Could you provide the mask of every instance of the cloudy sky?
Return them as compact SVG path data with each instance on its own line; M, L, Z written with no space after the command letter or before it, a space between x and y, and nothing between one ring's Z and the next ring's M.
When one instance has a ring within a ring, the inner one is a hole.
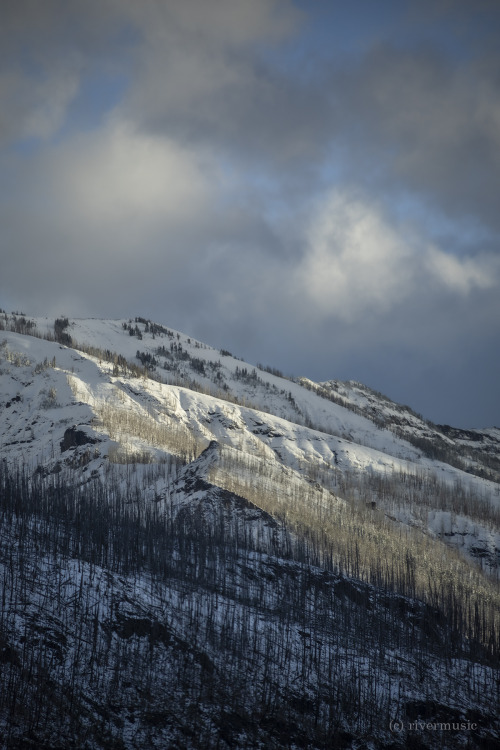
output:
M357 379L437 421L465 427L500 424L500 4L495 0L159 0L1 0L0 21L0 307L36 315L115 317L146 316L241 356L318 380Z

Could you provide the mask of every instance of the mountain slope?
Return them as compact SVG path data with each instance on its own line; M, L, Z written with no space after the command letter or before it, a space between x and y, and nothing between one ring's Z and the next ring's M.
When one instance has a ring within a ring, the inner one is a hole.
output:
M2 712L6 747L20 747L29 734L39 746L114 747L356 747L370 736L375 747L402 746L415 738L412 719L466 724L451 734L420 733L421 747L487 746L500 738L497 718L500 599L495 581L500 548L498 483L427 456L414 438L430 426L360 385L293 381L249 364L150 321L34 320L4 316L0 339L1 541L0 554L3 612L0 625ZM496 460L494 428L482 441L439 430L452 443L483 442L488 447L474 456L478 473L492 473L486 455ZM407 432L393 433L397 415L409 421ZM391 734L391 718L404 722L401 736Z
M498 482L500 478L500 428L493 428L467 430L455 428L448 425L436 425L420 416L409 407L396 404L386 397L361 384L354 381L343 382L334 380L319 384L314 384L302 378L302 383L323 395L370 419L378 426L389 429L402 438L407 440L430 457L439 459L477 475L488 477Z
M361 484L365 484L369 471L374 481L398 481L408 473L418 485L425 476L426 491L408 493L407 487L397 494L397 502L385 500L380 492L375 500L394 518L440 536L493 569L497 569L500 546L496 528L499 500L498 485L426 456L406 439L435 446L435 453L442 453L443 436L416 415L361 386L342 387L340 396L349 409L327 398L334 385L294 382L254 367L158 324L139 319L135 322L88 320L67 321L63 335L95 355L83 354L26 335L12 341L22 357L30 355L40 366L56 358L57 368L47 368L37 384L27 386L31 373L28 367L22 376L27 383L13 382L5 395L6 402L21 389L28 400L31 388L40 389L41 398L32 400L27 412L17 404L17 410L24 416L9 424L2 451L18 456L20 445L26 461L35 461L32 452L41 448L59 460L57 445L71 424L89 424L100 419L108 432L99 439L104 456L109 454L109 436L115 440L111 445L114 461L161 456L162 448L187 457L197 455L213 438L253 456L261 452L273 460L324 484L327 490L335 490L338 478L362 473ZM28 411L36 411L52 387L57 393L57 410L41 411L34 425ZM486 461L499 460L494 451L496 431L492 429L478 473L491 474ZM38 320L27 328L49 336L62 331L51 320ZM446 438L452 460L456 455L456 439ZM407 430L402 436L392 433L396 416L398 434L404 421ZM152 377L180 384L173 387L153 381ZM375 422L352 411L353 407L371 415ZM58 422L42 427L52 416L58 416ZM102 462L88 467L89 472L97 471ZM140 376L133 386L129 382L130 375ZM374 490L353 488L371 496ZM75 398L80 404L81 415L75 411ZM21 368L10 368L21 377ZM403 502L410 493L414 501ZM477 456L468 461L478 465ZM41 436L33 442L27 438Z

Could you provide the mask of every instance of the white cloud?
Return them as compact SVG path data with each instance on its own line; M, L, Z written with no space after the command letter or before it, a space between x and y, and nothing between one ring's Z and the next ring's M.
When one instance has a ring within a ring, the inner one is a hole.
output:
M436 280L442 285L455 292L466 296L474 289L489 289L497 285L499 278L500 262L492 256L481 256L477 258L466 258L462 259L445 252L434 246L430 246L427 251L425 259L425 265L430 277Z
M52 175L54 189L69 206L72 213L81 215L89 226L102 223L113 224L160 220L164 226L190 221L211 202L216 175L214 166L201 155L183 147L171 140L138 133L125 122L113 122L105 130L76 138L51 152L45 162L47 173Z
M315 307L322 313L333 314L345 320L356 318L370 310L387 311L394 302L402 298L411 280L409 270L412 260L411 250L395 230L386 223L375 208L356 198L335 191L329 195L312 220L306 237L307 251L303 262L299 269L299 283L304 286Z
M393 226L376 205L360 198L335 190L329 194L311 218L306 235L306 252L296 274L296 286L305 292L315 314L321 316L334 316L345 321L354 322L367 315L384 315L394 310L404 301L413 300L422 293L440 295L445 291L462 297L474 290L491 288L498 284L500 275L499 262L491 255L460 258L435 246L429 246L425 238L408 227Z

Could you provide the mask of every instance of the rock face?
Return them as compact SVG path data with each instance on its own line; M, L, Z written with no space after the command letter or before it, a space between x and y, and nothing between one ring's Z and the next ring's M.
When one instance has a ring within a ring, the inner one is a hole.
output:
M62 453L71 448L89 444L94 444L99 442L99 439L87 433L84 428L78 428L76 425L67 429L64 434L63 439L60 443L60 448Z

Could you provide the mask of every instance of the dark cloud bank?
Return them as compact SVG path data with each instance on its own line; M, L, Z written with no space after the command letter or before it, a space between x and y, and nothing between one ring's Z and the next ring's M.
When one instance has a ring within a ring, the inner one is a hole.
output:
M0 262L0 306L35 314L110 317L144 314L242 356L319 380L355 378L415 408L434 421L470 426L500 425L499 320L500 56L493 29L500 29L498 5L487 3L386 4L391 23L381 27L362 1L350 11L278 0L189 2L107 0L67 2L3 2L0 29Z

